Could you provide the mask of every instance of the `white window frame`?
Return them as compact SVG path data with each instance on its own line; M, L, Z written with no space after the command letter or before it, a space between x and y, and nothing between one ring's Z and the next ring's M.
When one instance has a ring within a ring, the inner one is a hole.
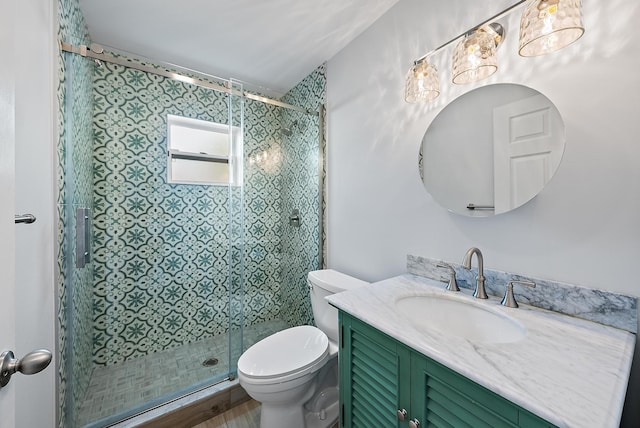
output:
M235 183L235 179L234 168L232 168L232 144L230 136L230 129L228 125L208 121L169 114L167 117L167 175L168 183L177 184L210 185L229 185ZM172 141L172 136L171 127L176 126L227 135L227 154L182 151L175 148L176 142ZM172 174L173 166L171 162L175 159L190 160L205 162L213 162L229 164L228 181L188 181L173 179ZM235 126L232 134L236 134Z

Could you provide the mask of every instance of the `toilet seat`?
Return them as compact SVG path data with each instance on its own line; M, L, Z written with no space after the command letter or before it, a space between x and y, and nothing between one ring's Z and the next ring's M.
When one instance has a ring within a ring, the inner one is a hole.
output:
M324 365L330 354L328 336L318 328L311 326L297 326L276 333L258 342L245 351L238 361L238 370L245 382L255 384L266 384L286 382L314 372Z

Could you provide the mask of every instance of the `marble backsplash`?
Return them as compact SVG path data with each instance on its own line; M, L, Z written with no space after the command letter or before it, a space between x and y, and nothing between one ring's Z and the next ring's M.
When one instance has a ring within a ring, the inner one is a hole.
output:
M508 282L514 280L528 280L536 283L536 289L515 284L514 293L518 302L580 318L637 333L637 297L630 296L564 283L489 269L485 267L484 271L486 292L491 296L502 298ZM411 274L437 280L443 280L443 287L449 279L450 274L448 269L442 268L436 266L441 260L411 255L407 256L407 272ZM477 266L468 271L459 263L444 261L455 268L459 286L474 290L477 272Z

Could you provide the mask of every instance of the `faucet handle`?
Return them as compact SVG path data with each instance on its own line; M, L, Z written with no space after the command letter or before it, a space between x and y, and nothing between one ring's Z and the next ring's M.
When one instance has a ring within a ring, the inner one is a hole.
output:
M446 289L450 291L460 291L460 290L457 283L456 274L455 268L449 264L444 262L440 262L435 266L439 267L446 268L450 269L451 273L451 275L447 285Z
M518 308L519 306L515 298L513 290L513 284L517 283L528 286L534 288L536 287L536 283L531 281L521 280L511 280L507 285L506 291L501 303L504 306L512 308Z

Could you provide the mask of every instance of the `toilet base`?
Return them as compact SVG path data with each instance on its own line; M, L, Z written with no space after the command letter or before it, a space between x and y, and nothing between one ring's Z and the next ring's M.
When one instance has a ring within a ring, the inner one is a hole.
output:
M320 392L319 395L325 398L318 401L312 397L317 398L318 395L313 396L317 386L315 379L307 390L296 402L275 403L268 400L262 401L260 424L260 428L330 428L338 421L339 409L338 393L337 387L328 388ZM305 402L308 404L314 402L321 406L314 409L309 409Z
M334 402L318 413L306 411L303 406L297 407L268 405L262 404L260 423L260 428L270 428L274 427L281 428L330 428L338 422L339 412L339 402ZM301 421L304 421L304 425L301 425Z
M339 414L339 401L334 401L323 409L321 412L313 413L315 412L307 412L305 416L305 428L329 428L333 426L338 422Z
M302 428L302 424L305 419L302 406L297 407L288 405L289 406L279 406L272 404L268 404L262 403L261 411L260 424L260 428Z
M337 355L333 355L321 369L308 380L300 379L296 381L296 386L292 385L279 393L270 393L268 387L258 393L255 389L247 389L247 393L262 404L260 423L260 428L330 428L338 421L339 409L338 374Z

